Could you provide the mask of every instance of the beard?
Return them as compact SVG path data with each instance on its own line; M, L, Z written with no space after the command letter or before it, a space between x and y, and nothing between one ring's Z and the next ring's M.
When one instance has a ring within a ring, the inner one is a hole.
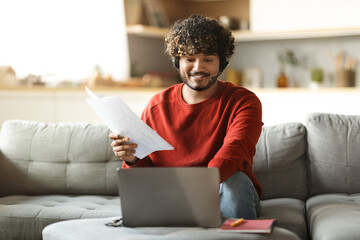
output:
M217 77L220 75L217 75L211 78L210 79L207 85L203 86L192 86L186 78L181 74L180 75L181 79L184 84L185 84L191 89L197 91L203 91L208 89L217 81ZM198 73L190 72L188 75L188 77L194 76L198 74L204 75L207 76L211 76L207 73L201 73L203 72Z

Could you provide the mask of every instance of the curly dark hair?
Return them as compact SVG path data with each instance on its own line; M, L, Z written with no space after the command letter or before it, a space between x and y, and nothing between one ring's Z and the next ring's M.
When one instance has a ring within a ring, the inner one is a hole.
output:
M186 19L177 20L171 27L165 39L165 51L171 58L202 53L205 54L218 54L220 58L220 61L228 61L234 52L235 45L234 44L235 41L230 30L226 27L218 20L199 15L193 15Z

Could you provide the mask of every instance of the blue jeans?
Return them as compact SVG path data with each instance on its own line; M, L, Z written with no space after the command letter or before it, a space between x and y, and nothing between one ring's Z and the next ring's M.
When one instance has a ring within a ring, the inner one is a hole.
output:
M259 197L255 188L252 182L247 175L240 171L238 171L234 174L224 182L220 184L219 195L220 193L220 207L221 213L223 217L235 218L256 219L259 213L260 209L260 202Z

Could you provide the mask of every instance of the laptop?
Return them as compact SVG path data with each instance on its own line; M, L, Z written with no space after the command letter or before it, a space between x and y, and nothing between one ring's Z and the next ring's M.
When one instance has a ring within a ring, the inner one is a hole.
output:
M220 210L219 189L220 177L218 168L196 167L178 167L174 168L170 167L159 168L153 167L144 168L117 169L118 181L118 185L123 221L123 225L129 227L215 227L219 227L222 222Z

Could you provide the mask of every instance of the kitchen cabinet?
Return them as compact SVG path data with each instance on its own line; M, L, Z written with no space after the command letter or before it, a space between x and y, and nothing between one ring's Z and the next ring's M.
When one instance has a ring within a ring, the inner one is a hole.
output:
M38 87L40 88L30 88L0 89L0 124L9 119L19 119L36 121L57 122L103 122L99 116L92 110L85 100L88 96L83 88L75 89L51 89ZM357 103L360 102L360 90L355 88L321 89L317 91L313 91L308 89L297 88L295 89L252 89L262 102L263 108L263 121L265 125L272 125L289 122L303 122L306 115L312 112L324 112L342 114L360 115L360 108L357 107ZM128 106L139 116L151 97L163 89L159 88L113 88L100 88L93 89L94 93L109 96L120 96Z
M131 29L133 25L142 25L146 26L162 27L161 24L157 25L153 20L154 14L158 19L165 18L167 23L173 24L176 20L188 17L192 14L200 14L215 18L219 18L221 16L227 16L239 22L240 27L240 21L244 21L248 22L250 17L249 15L250 11L250 0L124 0L126 19L127 24ZM152 28L143 28L147 31L154 31L156 36L157 29Z
M270 32L306 30L319 31L330 30L332 31L339 30L339 34L346 29L355 29L360 27L360 15L357 13L360 6L360 2L357 0L294 0L290 1L286 0L251 0L250 7L250 12L251 30L254 32Z
M0 126L5 121L9 119L20 119L36 121L55 122L102 122L101 118L95 113L85 100L88 96L84 88L68 88L24 87L18 87L14 88L0 88ZM164 89L150 88L128 88L110 87L108 88L99 88L93 89L94 93L99 94L103 94L110 97L115 96L119 96L139 117L152 96L156 93Z

